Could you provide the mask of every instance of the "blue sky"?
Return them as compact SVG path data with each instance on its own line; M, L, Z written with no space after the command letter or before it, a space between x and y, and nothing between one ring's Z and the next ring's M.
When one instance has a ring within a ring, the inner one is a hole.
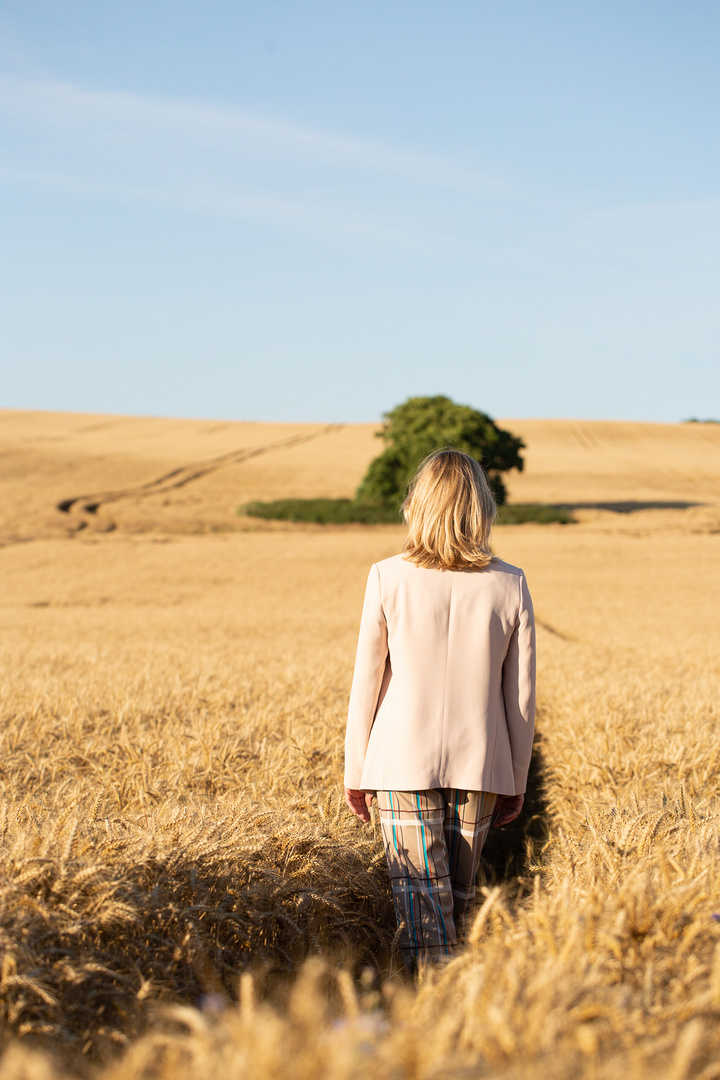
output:
M477 0L473 2L165 0L4 0L2 20L2 404L11 407L267 420L371 421L409 395L442 393L501 417L573 417L669 421L720 415L720 297L719 3L657 0Z

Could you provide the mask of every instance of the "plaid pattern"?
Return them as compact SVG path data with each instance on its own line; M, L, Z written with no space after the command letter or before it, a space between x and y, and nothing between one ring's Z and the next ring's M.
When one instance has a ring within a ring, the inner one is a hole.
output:
M410 968L420 961L437 961L453 954L458 944L458 933L464 930L465 917L475 894L475 884L482 848L490 825L497 795L490 793L450 789L435 789L423 791L377 791L377 797L383 838L399 926L401 955Z

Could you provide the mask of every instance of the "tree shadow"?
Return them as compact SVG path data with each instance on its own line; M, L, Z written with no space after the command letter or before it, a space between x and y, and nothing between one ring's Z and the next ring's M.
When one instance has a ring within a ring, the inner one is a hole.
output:
M483 849L479 883L488 885L513 882L526 877L540 850L549 838L548 809L542 741L542 734L536 733L526 790L523 810L516 820L500 828L491 827Z
M627 514L642 510L663 509L668 510L672 509L681 510L704 505L703 503L687 501L660 500L646 501L629 500L627 501L590 502L566 502L549 504L553 509L573 511L573 510L590 509L608 510L616 513Z

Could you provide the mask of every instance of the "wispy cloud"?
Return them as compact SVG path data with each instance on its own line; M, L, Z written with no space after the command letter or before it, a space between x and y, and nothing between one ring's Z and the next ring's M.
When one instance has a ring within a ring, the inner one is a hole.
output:
M262 223L305 234L438 257L466 257L491 267L545 273L549 265L575 267L577 260L666 264L685 251L688 257L706 259L718 233L718 201L605 203L538 190L435 154L294 123L239 108L169 100L136 93L100 91L35 74L2 77L3 178L17 186L59 189L82 197L149 204L162 208Z
M57 80L6 76L0 81L4 138L2 176L17 184L52 187L88 196L146 202L203 213L268 222L325 235L351 237L418 251L448 246L440 237L445 205L451 214L454 199L491 199L501 188L497 181L447 159L380 142L294 124L238 108L165 100L135 93L98 91Z
M438 157L378 142L292 124L234 107L212 106L185 101L169 101L133 93L94 91L61 81L20 79L6 75L0 82L5 117L28 124L40 130L59 132L118 145L143 144L152 139L171 140L182 139L188 147L203 149L213 147L235 156L259 159L283 159L305 164L399 178L413 183L452 189L476 188L489 182L477 173Z
M360 241L383 247L391 246L409 253L425 253L439 246L437 237L396 226L385 217L358 209L352 211L319 203L311 198L284 199L245 190L239 185L232 186L212 183L146 184L69 175L65 173L34 170L25 172L2 166L0 170L0 179L29 188L49 188L86 198L145 204L165 210L199 213L206 216L265 223L320 237Z

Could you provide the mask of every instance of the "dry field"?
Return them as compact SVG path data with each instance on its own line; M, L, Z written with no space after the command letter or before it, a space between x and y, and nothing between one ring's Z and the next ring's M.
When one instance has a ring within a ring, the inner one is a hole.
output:
M409 987L395 969L393 919L377 824L362 828L341 805L341 743L360 606L368 565L400 549L402 529L271 525L240 517L234 509L251 498L350 494L378 446L371 426L241 424L0 412L4 459L0 520L3 566L0 894L2 1080L251 1078L255 1080L437 1080L637 1077L660 1080L720 1078L720 431L717 427L504 420L527 444L527 470L510 481L511 498L580 505L578 525L498 527L494 550L527 572L539 622L539 736L528 810L518 824L492 836L481 903L466 951L442 972ZM607 508L632 503L630 514Z

